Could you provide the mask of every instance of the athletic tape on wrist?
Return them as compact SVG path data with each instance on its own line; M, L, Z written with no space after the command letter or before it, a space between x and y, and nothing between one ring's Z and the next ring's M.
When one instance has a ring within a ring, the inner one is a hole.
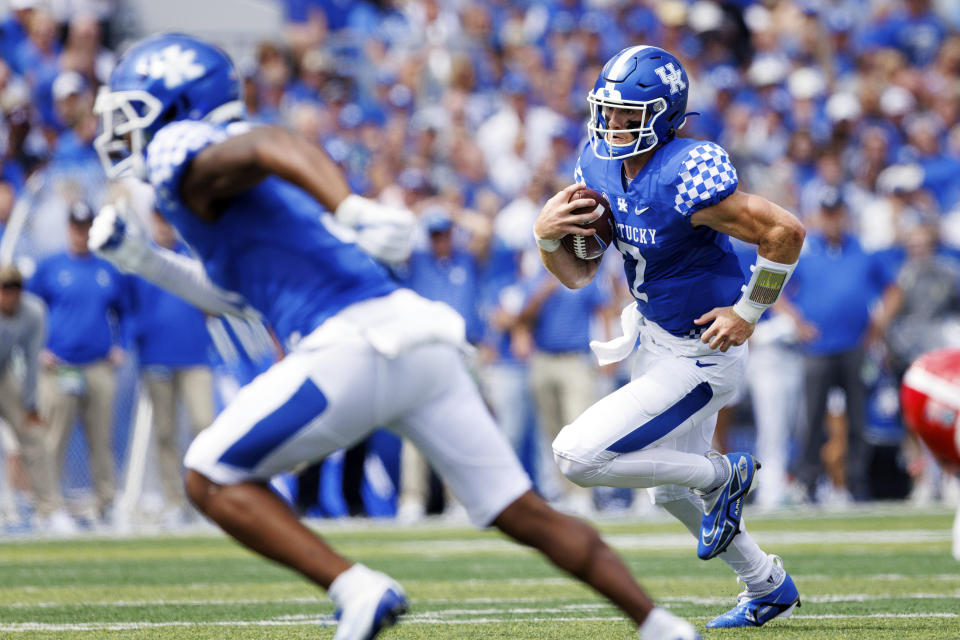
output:
M751 266L752 275L748 283L742 287L743 294L733 307L734 312L747 321L753 323L757 322L765 310L775 303L793 272L797 263L785 264L775 262L758 255L755 265Z
M536 242L539 248L548 253L555 252L560 246L560 240L554 239L549 239L541 238L535 235Z

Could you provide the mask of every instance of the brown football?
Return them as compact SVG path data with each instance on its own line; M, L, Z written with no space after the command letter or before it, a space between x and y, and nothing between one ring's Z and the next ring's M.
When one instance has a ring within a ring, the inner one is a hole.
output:
M561 239L561 244L566 250L579 258L586 260L592 260L600 258L613 241L615 234L615 222L613 213L606 199L600 192L582 187L573 193L569 201L586 198L593 199L597 204L592 207L582 208L574 210L571 214L583 214L592 211L596 214L596 218L580 226L596 229L596 233L591 236L585 236L569 234Z

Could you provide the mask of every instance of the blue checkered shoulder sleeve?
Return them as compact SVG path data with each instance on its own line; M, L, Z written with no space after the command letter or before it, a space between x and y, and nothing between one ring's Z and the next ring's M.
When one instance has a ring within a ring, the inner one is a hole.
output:
M209 145L226 139L228 135L224 130L210 123L199 121L186 120L172 123L162 128L149 143L146 156L147 177L153 187L162 206L174 206L179 199L179 188L184 172L197 153Z
M674 209L682 215L687 216L701 209L718 203L736 191L739 180L735 169L731 163L725 150L717 144L710 142L701 142L689 150L684 160L680 163L677 176L673 184L675 189Z

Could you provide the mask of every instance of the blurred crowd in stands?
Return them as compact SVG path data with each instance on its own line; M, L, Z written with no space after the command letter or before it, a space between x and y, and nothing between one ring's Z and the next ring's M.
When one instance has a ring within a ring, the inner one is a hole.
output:
M558 430L629 374L628 369L600 370L589 357L588 340L610 336L628 293L615 252L603 257L603 279L580 291L566 291L540 267L531 227L543 201L570 182L585 137L586 97L604 61L625 46L643 42L664 47L679 57L691 78L689 120L681 135L714 140L726 148L739 172L741 189L763 195L798 215L809 228L805 250L785 300L759 324L753 339L750 379L741 402L721 413L716 446L755 449L764 463L764 482L757 499L766 508L812 501L831 505L878 498L957 499L956 486L903 431L896 402L899 377L913 357L960 338L960 3L931 0L661 0L542 0L284 0L285 31L235 56L251 121L285 125L322 146L342 165L355 192L415 210L423 224L418 251L394 273L425 296L446 301L463 314L478 355L477 373L491 407L547 497L585 514L597 506L597 496L575 488L555 472L548 445ZM119 274L78 247L94 211L120 194L141 202L146 197L130 185L107 185L91 143L98 130L92 102L128 38L110 18L123 2L14 0L0 22L0 221L6 237L16 207L25 210L10 244L22 273L0 272L3 288L32 290L48 308L45 345L21 351L39 360L39 377L20 365L21 407L4 412L31 470L50 466L46 479L29 478L44 525L69 529L53 475L75 412L81 411L90 447L98 518L110 520L116 473L110 451L112 371L125 357L134 359L155 404L172 404L186 389L211 388L210 379L185 384L175 372L210 364L202 317ZM415 518L428 507L429 472L414 454L404 454L399 506L401 516ZM178 465L169 423L160 429L166 477ZM213 408L193 399L189 413L194 431L208 422ZM169 476L164 486L172 504L182 510L182 496ZM0 306L0 339L14 340L2 327L11 315ZM753 263L754 247L738 247L745 265ZM63 279L86 278L79 295ZM43 447L31 444L37 430L46 429ZM15 438L6 437L3 451L18 451ZM191 343L169 346L180 333ZM157 391L157 380L177 384Z

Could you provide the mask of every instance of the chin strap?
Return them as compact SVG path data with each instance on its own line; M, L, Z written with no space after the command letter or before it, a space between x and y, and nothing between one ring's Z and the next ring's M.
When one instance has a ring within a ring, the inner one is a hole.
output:
M685 112L682 117L680 124L671 130L671 135L667 138L674 136L684 127L689 116L698 116L702 114L699 112Z

